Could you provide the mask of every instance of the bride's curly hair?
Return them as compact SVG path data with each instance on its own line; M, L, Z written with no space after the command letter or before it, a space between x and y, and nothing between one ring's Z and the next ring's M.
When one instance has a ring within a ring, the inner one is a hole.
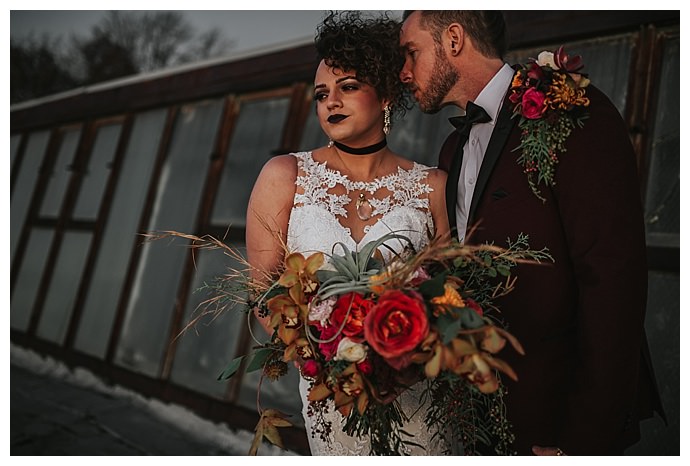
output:
M374 87L379 97L389 99L391 114L401 118L407 109L411 108L410 97L398 76L405 61L399 45L400 30L401 24L386 13L378 17L364 17L360 11L344 11L342 12L330 12L316 29L315 45L319 59L323 59L327 66L355 72L357 79Z

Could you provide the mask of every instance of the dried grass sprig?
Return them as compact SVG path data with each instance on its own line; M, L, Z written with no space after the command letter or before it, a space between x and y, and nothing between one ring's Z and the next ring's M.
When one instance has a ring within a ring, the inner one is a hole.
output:
M275 281L275 277L283 272L284 264L280 261L278 269L272 273L253 267L239 249L225 243L226 236L220 239L210 235L199 236L171 230L146 232L141 235L146 242L158 241L166 239L173 241L177 238L190 242L184 246L194 251L199 250L219 250L233 262L239 264L236 268L227 268L225 273L216 277L212 283L206 283L198 290L208 290L212 296L200 302L194 310L191 319L182 329L176 337L177 338L198 324L203 319L208 318L212 321L231 308L238 305L245 307L250 320L252 313L248 305L252 297L262 296L269 290ZM193 253L192 258L196 270L196 258ZM280 242L286 251L286 246L282 238ZM258 339L252 334L253 339L259 343ZM263 221L264 227L268 228L268 224Z

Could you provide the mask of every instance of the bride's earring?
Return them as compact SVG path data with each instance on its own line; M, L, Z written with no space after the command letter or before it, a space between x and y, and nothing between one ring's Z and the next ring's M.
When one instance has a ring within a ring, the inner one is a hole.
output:
M390 131L391 126L390 109L388 105L387 105L384 110L384 126L383 130L384 134L388 135Z
M334 144L334 141L331 139L330 138L327 146L328 148L332 148Z

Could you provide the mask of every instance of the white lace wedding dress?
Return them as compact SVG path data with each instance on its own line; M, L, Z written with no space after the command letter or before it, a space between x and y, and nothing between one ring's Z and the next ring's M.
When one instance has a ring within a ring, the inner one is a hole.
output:
M417 251L426 246L435 230L429 207L428 193L433 190L425 181L430 168L416 163L408 171L401 168L396 172L370 182L354 182L339 172L328 168L325 163L314 162L310 151L293 154L298 160L297 188L290 217L287 236L287 247L289 252L301 252L307 256L318 251L331 255L335 243L342 242L352 251L391 232L399 232L409 238ZM305 379L300 378L300 392L303 404L302 410L312 455L368 455L370 450L369 438L354 438L342 432L343 416L330 405L326 417L332 427L330 435L325 439L313 431L313 420L308 413L307 393L310 385ZM424 422L426 406L420 406L419 399L421 388L419 384L399 397L402 410L411 420L402 427L404 431L413 435L410 440L420 445L407 447L405 453L412 455L441 455L446 447L438 435L432 439L433 432L429 432ZM372 223L364 228L364 235L359 242L354 241L351 230L340 223L339 218L347 218L346 207L352 200L355 191L368 193L368 200L373 208ZM398 240L388 240L387 245L398 254L408 243ZM386 248L379 248L386 260L394 253ZM343 253L338 248L335 253Z

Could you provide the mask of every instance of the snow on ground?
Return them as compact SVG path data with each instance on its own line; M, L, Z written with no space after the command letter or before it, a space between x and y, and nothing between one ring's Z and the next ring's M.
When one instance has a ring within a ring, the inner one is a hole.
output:
M208 442L231 454L247 451L253 437L253 433L245 430L231 430L225 423L215 423L200 417L190 410L182 406L163 402L153 398L147 398L133 391L118 385L108 385L101 379L86 369L78 367L72 370L59 361L49 357L45 357L27 349L11 344L11 356L10 363L38 374L52 377L82 387L127 400L138 408L147 410L163 421L168 423L202 441ZM286 455L295 457L296 453L280 449L264 442L260 449L261 455L281 456Z

